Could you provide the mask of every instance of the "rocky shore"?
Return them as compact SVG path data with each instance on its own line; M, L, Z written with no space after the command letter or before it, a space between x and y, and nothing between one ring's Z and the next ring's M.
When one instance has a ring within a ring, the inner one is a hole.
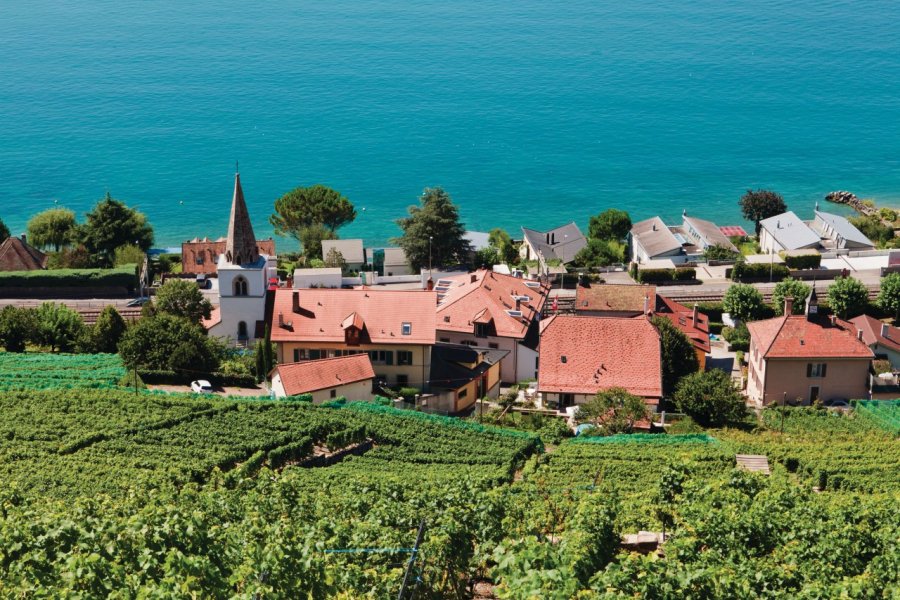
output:
M867 216L877 214L877 209L873 206L867 205L854 194L848 191L833 191L825 195L825 200L831 202L848 205L860 213Z

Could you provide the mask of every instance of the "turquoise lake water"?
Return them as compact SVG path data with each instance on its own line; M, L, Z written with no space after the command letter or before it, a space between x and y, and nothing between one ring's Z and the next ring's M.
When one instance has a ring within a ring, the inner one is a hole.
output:
M674 222L683 210L725 224L742 223L736 201L747 187L775 188L804 217L827 191L842 189L900 207L900 9L892 1L616 2L571 0L565 4L524 0L262 2L146 0L33 0L0 3L0 172L0 216L16 234L33 213L59 203L82 214L108 191L148 214L161 245L225 233L236 159L258 236L272 233L267 221L275 198L297 185L323 183L339 189L364 212L340 234L379 244L399 232L393 223L427 186L441 185L452 194L469 229L551 227L574 219L585 229L588 216L610 206L627 209L635 220L658 214Z

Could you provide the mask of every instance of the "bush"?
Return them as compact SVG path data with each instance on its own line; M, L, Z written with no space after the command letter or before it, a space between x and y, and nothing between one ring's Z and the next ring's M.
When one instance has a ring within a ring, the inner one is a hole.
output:
M707 247L704 251L704 255L708 261L723 261L736 260L741 254L726 247L717 245Z
M328 449L333 451L360 443L366 439L367 433L365 426L360 425L332 433L327 436L325 442Z
M132 264L112 269L64 269L40 271L14 271L0 272L0 288L29 287L75 287L80 288L103 287L116 287L131 290L135 289L137 282L137 266Z
M673 280L678 281L691 281L696 280L696 270L693 268L678 268L674 270L673 276Z
M416 395L420 393L420 389L413 387L401 387L398 391L398 395L403 398L409 400L413 400Z
M818 269L821 264L821 254L815 254L793 255L787 254L784 258L785 265L789 268L798 270L807 269Z
M736 388L730 376L720 369L713 369L707 372L700 372L689 375L680 381L674 395L676 407L703 426L722 426L729 422L740 421L747 412L743 397Z
M778 264L754 263L750 264L743 261L738 261L732 269L731 274L731 280L744 282L749 281L780 281L790 276L790 269L786 266L782 264Z
M270 468L275 469L282 467L287 463L297 461L307 457L312 453L313 447L313 440L309 437L304 437L299 440L271 450L268 454L268 460Z
M642 269L637 271L637 280L641 283L650 283L667 281L671 281L673 278L673 274L671 269Z
M760 318L764 305L762 294L755 288L747 284L735 284L730 286L723 298L722 305L723 309L729 313L731 317L743 321L749 321Z

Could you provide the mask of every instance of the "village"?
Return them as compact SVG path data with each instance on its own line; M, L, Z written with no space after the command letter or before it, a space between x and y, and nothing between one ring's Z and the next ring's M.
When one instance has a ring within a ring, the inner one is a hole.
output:
M760 220L758 236L749 236L742 227L716 224L685 213L680 224L668 226L659 216L635 223L614 209L592 219L590 236L584 234L574 221L546 231L521 228L521 239L464 231L465 255L435 261L431 234L416 265L400 247L366 247L361 239L321 239L321 259L276 255L274 239L256 239L239 175L235 175L227 235L214 240L198 237L180 245L180 269L160 273L151 286L152 251L139 267L138 285L129 287L138 298L106 301L132 322L152 313L156 293L176 283L196 287L209 307L196 318L208 336L224 346L249 350L272 347L249 393L306 398L315 403L380 399L395 406L459 417L502 409L566 417L573 428L576 414L601 391L640 398L645 411L633 419L636 429L665 427L667 414L691 412L691 391L711 382L722 397L738 397L751 410L773 405L823 405L849 410L851 400L897 397L900 370L900 331L886 317L896 316L900 290L883 278L900 278L900 252L880 248L845 217L820 210L816 204L813 221L803 222L790 210ZM197 359L197 364L153 364L146 356L131 361L147 380L177 391L188 375L195 391L242 394L240 387L222 385L232 380L253 384L252 377L216 378L208 360ZM7 238L0 247L0 269L9 272L46 272L47 256L24 236ZM104 302L102 289L78 288L77 299L67 301L95 322ZM0 279L3 303L20 307L37 306L28 288L3 287L13 279ZM618 252L621 259L601 261L602 267L584 257ZM691 382L676 400L676 390L685 377ZM252 376L254 369L237 370L239 375ZM153 371L178 373L168 378Z

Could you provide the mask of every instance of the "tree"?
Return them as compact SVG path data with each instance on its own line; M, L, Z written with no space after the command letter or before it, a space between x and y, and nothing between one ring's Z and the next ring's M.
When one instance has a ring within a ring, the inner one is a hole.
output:
M36 325L34 309L21 308L11 305L6 305L0 312L0 342L7 352L24 352L28 341L34 332Z
M655 316L650 320L660 333L661 341L662 382L664 394L671 394L680 379L699 370L699 362L692 343L683 332L678 329L668 318L661 316Z
M593 238L587 239L587 245L576 254L573 260L573 265L577 267L590 267L607 266L616 263L623 263L625 246L621 243L615 240L604 240Z
M507 232L500 228L494 228L489 232L488 241L490 246L496 249L501 262L506 264L518 262L518 250L513 243L511 238Z
M600 240L612 240L619 241L624 240L632 227L632 222L628 213L619 209L611 208L589 218L589 238Z
M298 233L304 255L308 260L315 259L322 259L322 240L336 239L336 235L326 227L320 224L314 224L305 227Z
M114 250L113 266L118 267L128 265L142 265L146 254L134 244L126 244Z
M495 265L501 262L500 256L498 250L492 246L488 246L476 251L473 262L473 266L476 268L481 268L490 269Z
M893 314L895 324L900 318L900 273L891 273L881 279L880 289L877 300L878 305L884 310Z
M74 212L65 208L52 208L37 214L28 221L27 228L29 243L39 247L53 246L54 251L59 252L61 248L71 243L77 230L77 226Z
M64 305L46 301L37 308L35 314L36 326L33 332L32 339L39 345L50 347L51 351L70 352L74 350L85 333L85 327L83 319L80 314Z
M734 251L729 248L719 245L708 246L704 251L704 256L709 260L736 260L740 255L740 253Z
M724 295L722 303L724 311L729 313L731 317L744 321L751 321L759 317L764 307L764 303L762 295L756 288L749 284L732 284Z
M213 307L194 282L180 279L169 279L159 288L154 301L158 312L184 318L193 323L198 323L204 318L209 318Z
M118 344L127 329L126 323L114 306L108 305L101 312L91 330L90 335L94 352L111 353L117 352Z
M107 267L113 264L115 250L126 244L134 244L145 252L149 250L153 242L153 228L147 223L145 215L113 198L107 193L106 197L97 204L91 212L87 213L86 223L79 229L79 238L97 265Z
M760 232L760 221L767 218L786 212L787 208L782 196L776 192L758 189L759 190L748 190L741 198L739 202L744 218L754 222L757 237Z
M140 368L156 370L179 370L206 373L214 371L218 366L221 357L217 346L206 334L200 326L184 318L163 313L154 316L140 319L125 332L119 344L119 353L124 363L129 369Z
M799 280L790 278L787 278L775 285L772 295L772 302L775 312L779 315L783 314L784 308L784 299L789 297L794 299L793 308L793 314L803 314L805 309L804 304L811 291L810 286Z
M827 291L827 297L830 308L837 316L843 319L852 318L863 313L868 305L868 290L860 281L851 277L837 277Z
M674 395L674 401L678 410L688 415L701 425L709 427L716 427L741 420L746 414L745 400L735 386L730 376L720 369L712 369L706 372L698 372L687 376L679 383Z
M894 238L894 232L892 227L884 224L880 218L874 215L851 217L848 220L868 238L877 244L885 244Z
M6 240L10 235L9 229L0 218L0 243Z
M304 252L309 253L310 249L303 240L303 230L313 226L322 226L331 233L333 237L321 239L333 239L337 229L353 221L356 216L356 211L348 199L335 190L319 183L309 187L298 187L277 199L275 203L275 213L271 215L269 220L278 235L288 235L294 237L304 244Z
M643 399L630 393L625 389L618 386L604 390L598 391L596 395L578 408L575 414L575 420L579 423L588 423L599 429L602 434L607 435L632 431L635 423L648 417L647 408Z
M436 266L441 266L467 263L471 247L465 236L465 227L459 220L458 209L453 203L449 194L440 187L435 188L425 188L421 197L419 206L410 206L408 210L410 216L396 221L404 233L401 237L392 239L391 242L401 247L405 252L408 261L413 270L417 271L432 264Z
M342 272L346 272L348 265L341 252L336 248L332 247L324 259L324 263L326 267L335 268L340 268Z
M47 265L48 269L69 269L88 268L92 266L92 262L91 257L84 245L80 244L72 248L64 248L57 252L50 253Z

